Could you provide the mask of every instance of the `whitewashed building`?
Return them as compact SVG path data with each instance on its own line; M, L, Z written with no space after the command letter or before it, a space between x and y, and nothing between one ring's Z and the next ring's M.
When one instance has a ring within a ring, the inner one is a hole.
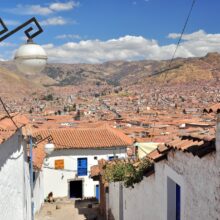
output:
M188 136L177 138L173 141L160 146L147 156L154 161L154 169L149 172L140 183L134 185L134 188L125 188L122 182L110 183L107 190L101 190L101 202L100 207L105 209L104 215L105 219L112 220L141 220L145 219L150 220L187 220L191 219L196 220L210 220L219 219L220 215L220 177L219 173L220 161L220 119L218 119L218 127L216 137L212 136ZM97 171L96 175L100 175Z
M40 211L41 207L44 202L45 197L44 196L44 180L43 176L44 174L42 170L37 168L38 167L34 167L34 176L33 193L34 208L34 212L35 214Z
M110 160L115 157L120 158L125 158L127 155L127 149L132 143L131 139L118 130L105 126L95 128L75 128L48 130L42 130L35 133L34 135L40 135L44 138L51 135L55 146L55 150L52 154L45 158L41 147L35 149L35 156L36 161L35 166L40 165L42 169L41 179L43 179L43 186L39 187L39 183L35 191L39 198L35 200L39 205L39 201L43 201L38 196L43 194L45 199L51 191L54 197L73 197L77 198L96 197L99 199L99 182L90 178L90 167L97 164L100 159ZM39 156L39 155L41 155L41 160Z
M29 165L27 159L27 154L26 143L23 139L21 129L16 129L8 117L0 120L1 127L7 126L5 130L1 129L0 134L0 192L0 219L5 220L31 220L31 199L30 186Z

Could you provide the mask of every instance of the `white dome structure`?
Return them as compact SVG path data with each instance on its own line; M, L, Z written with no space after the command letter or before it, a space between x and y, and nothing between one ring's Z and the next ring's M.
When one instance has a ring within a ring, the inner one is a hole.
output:
M41 72L44 68L47 62L47 55L45 51L41 46L36 44L31 41L29 41L25 44L20 46L18 50L16 51L14 59L15 59L16 67L17 65L18 70L26 74L30 75L35 74Z
M47 143L44 148L44 153L45 151L46 155L49 155L54 151L55 147L53 143Z

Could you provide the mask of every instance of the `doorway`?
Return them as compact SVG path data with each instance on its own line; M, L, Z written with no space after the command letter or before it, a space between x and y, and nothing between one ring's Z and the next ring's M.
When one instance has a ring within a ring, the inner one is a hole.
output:
M98 184L94 187L96 187L96 198L99 202L100 200L100 188Z
M82 180L73 180L75 181L70 181L69 184L69 197L72 198L82 198L83 194L83 184Z
M181 186L174 181L170 178L168 176L167 181L167 219L172 220L181 220Z

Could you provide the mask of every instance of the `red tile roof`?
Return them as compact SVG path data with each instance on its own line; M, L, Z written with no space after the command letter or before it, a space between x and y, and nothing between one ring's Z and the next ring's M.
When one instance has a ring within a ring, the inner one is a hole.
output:
M90 176L92 177L96 177L100 175L100 169L99 165L95 165L91 167L90 170Z
M56 148L57 149L80 148L97 148L120 147L126 147L132 144L132 139L127 136L122 132L118 130L111 128L108 126L101 126L103 127L93 128L70 128L45 130L41 130L34 133L33 136L41 135L42 137L43 138L48 137L50 134L53 138L53 143L55 144Z
M18 114L11 114L12 120L6 115L1 115L0 118L0 143L4 142L6 140L10 137L16 132L18 128L20 128L26 124L27 122L28 124L28 120L25 116ZM14 120L15 124L13 122ZM16 123L17 127L15 125Z
M203 111L209 113L213 113L211 112L218 113L220 112L220 103L217 103L209 107L204 109Z
M166 154L167 154L169 150L173 149L174 150L179 150L185 152L189 152L200 157L202 157L207 154L215 150L215 138L210 136L206 137L202 137L184 136L180 138L176 138L175 140L159 145L157 149L147 155L148 157L156 162L162 159L166 158Z
M36 148L33 148L33 164L35 169L39 169L39 171L42 167L44 159L46 156L46 155L44 151L44 147L46 143L47 142L43 142L39 144L38 145Z
M62 149L71 149L69 148L76 149L98 148L119 147L126 147L132 144L132 139L128 137L120 131L112 128L108 126L100 126L102 127L88 128L71 128L47 130L43 130L37 131L33 133L33 137L36 137L37 135L41 135L43 139L51 135L53 138L53 142L57 150ZM34 157L34 165L36 169L41 169L45 156L44 150L44 146L46 142L45 140L43 143L38 144L36 148L35 147L33 151Z

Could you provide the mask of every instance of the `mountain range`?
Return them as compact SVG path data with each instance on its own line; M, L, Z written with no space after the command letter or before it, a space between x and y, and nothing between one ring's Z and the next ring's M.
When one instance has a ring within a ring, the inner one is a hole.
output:
M216 53L208 53L205 57L197 58L189 58L185 59L181 58L174 59L171 63L169 60L163 61L146 60L140 61L133 61L129 62L125 61L116 61L106 62L102 64L72 64L50 63L48 64L43 72L34 76L30 75L25 75L17 71L13 61L4 61L0 62L0 93L15 95L19 94L26 94L35 90L43 90L49 87L54 86L86 85L93 85L108 84L113 86L124 85L128 86L136 84L159 83L167 82L171 84L182 83L186 83L194 81L206 81L219 80L220 76L220 54Z

